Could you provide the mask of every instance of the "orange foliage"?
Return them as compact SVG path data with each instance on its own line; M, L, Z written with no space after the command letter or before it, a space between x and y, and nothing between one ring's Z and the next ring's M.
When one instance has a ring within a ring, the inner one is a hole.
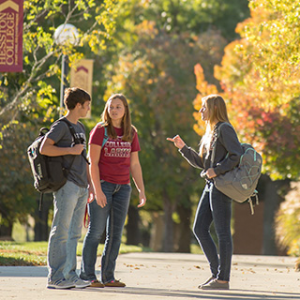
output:
M242 87L231 85L229 89L223 82L222 87L223 91L218 93L224 98L226 102L231 123L235 127L240 138L241 142L251 143L255 147L257 151L262 152L264 161L264 171L278 178L283 176L294 177L298 173L299 165L293 161L299 160L299 155L300 135L298 134L300 129L299 112L295 112L294 107L298 105L296 100L293 104L285 104L279 107L270 107L267 109L258 101L259 93L254 91L247 92L243 86ZM194 101L194 105L195 109L199 110L201 106L201 100L203 96L217 92L217 88L213 85L208 84L205 79L202 67L199 64L195 66L195 71L197 86L199 93ZM204 126L199 113L194 113L194 117L197 121L193 129L201 136L204 132Z

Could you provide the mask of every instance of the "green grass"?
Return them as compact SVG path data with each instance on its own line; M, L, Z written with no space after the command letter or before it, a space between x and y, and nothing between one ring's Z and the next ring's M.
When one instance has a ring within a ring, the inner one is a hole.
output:
M47 264L47 252L48 242L26 242L22 243L16 242L0 242L0 266L43 266ZM133 246L121 244L120 253L141 252L146 250L141 247L137 246ZM82 243L78 242L77 255L82 256ZM104 245L100 244L98 248L98 255L101 255Z
M47 265L47 252L48 242L16 242L0 241L0 266L43 266ZM127 253L138 252L143 252L150 251L152 250L137 246L133 246L129 245L121 244L120 251L121 254ZM198 245L191 245L191 253L198 254L203 253ZM78 242L77 255L80 256L82 255L82 242ZM98 255L100 256L103 250L104 245L100 244L98 247Z
M191 244L191 253L194 254L203 254L203 252L199 245L197 244Z

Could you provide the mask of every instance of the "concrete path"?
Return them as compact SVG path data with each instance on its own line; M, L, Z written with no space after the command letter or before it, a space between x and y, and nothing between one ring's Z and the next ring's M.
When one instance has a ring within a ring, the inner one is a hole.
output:
M202 299L224 300L233 299L237 300L248 299L252 300L265 299L275 300L294 299L300 299L300 273L294 271L295 258L286 257L233 255L233 261L231 279L231 289L227 291L202 291L197 288L199 284L208 278L210 274L207 262L204 255L164 253L132 253L119 256L117 261L116 278L121 280L127 284L127 288L94 288L63 290L51 290L46 288L47 276L47 267L0 267L0 300L19 300L57 300L61 299L68 300L104 300L108 299L125 300L143 299L147 300L160 299L172 300L177 299ZM100 258L98 258L98 271L99 269ZM80 263L80 258L78 258L78 268Z

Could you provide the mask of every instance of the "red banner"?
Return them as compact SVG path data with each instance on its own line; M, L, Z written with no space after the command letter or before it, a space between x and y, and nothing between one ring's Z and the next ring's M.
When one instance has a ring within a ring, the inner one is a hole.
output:
M23 69L22 40L23 32L23 0L0 0L0 72L21 72Z

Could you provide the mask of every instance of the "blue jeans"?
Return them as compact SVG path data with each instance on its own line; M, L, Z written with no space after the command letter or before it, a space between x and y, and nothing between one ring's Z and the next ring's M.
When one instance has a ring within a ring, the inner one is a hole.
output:
M70 280L74 280L78 277L76 273L76 259L77 243L81 235L83 220L88 194L88 189L79 186L68 180L65 185L56 192L53 193L54 211L52 226L49 237L48 252L48 271L49 269L48 282L64 278Z
M95 200L89 204L90 224L85 238L83 247L81 271L80 278L88 280L93 280L97 279L95 272L95 266L97 258L97 249L101 238L106 228L106 238L101 263L101 281L104 283L115 280L114 275L116 260L117 259L121 242L122 233L125 222L129 204L131 192L131 186L128 184L123 185L115 184L103 181L101 184L102 190L107 199L107 205L103 208L100 207Z
M216 189L213 183L208 183L205 187L198 205L193 228L194 233L202 249L208 260L210 267L213 276L220 280L229 281L230 277L232 250L233 249L230 222L231 224L231 199ZM219 257L218 255L217 248L210 234L210 227L213 220L218 240L219 250Z

